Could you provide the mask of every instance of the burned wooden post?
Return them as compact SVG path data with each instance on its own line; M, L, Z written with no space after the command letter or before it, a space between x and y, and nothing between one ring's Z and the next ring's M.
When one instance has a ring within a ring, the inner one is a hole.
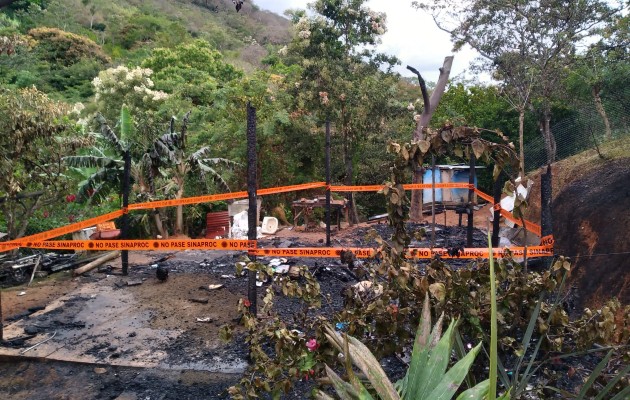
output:
M248 163L247 172L248 210L248 240L256 240L257 236L257 228L256 175L257 162L256 147L256 110L249 101L247 104L247 153ZM257 314L257 294L256 279L257 272L249 269L248 274L248 299L250 304L249 310L255 317ZM251 261L256 261L256 255L249 255Z
M468 199L468 214L467 237L467 247L473 247L473 238L474 216L474 206L473 202L474 196L475 169L475 155L471 153L470 162L469 181L469 185L474 185L469 188Z
M326 246L330 247L331 245L331 191L330 193L331 175L330 166L331 160L331 156L330 121L326 121L326 125L325 127L326 133L325 156L326 184L327 188L326 189Z
M124 172L122 186L122 202L123 214L121 220L121 232L120 239L124 240L128 238L129 221L128 212L128 202L130 187L131 154L128 147L124 154ZM128 275L128 250L122 250L121 254L122 274L124 275Z
M0 291L0 344L4 341L3 336L3 322L2 303L2 291Z
M493 219L492 244L493 247L497 247L499 244L500 218L500 209L496 208L494 210ZM494 182L493 191L493 201L495 205L500 203L503 184L503 172L501 172Z
M431 165L432 171L431 176L432 174L432 203L431 207L432 221L432 228L431 249L435 246L436 227L435 214L435 204L436 190L435 183L436 185L435 170L436 169L435 162L435 155L432 154L432 161Z
M554 234L553 233L552 204L552 172L551 165L549 164L545 173L541 174L541 234L543 237ZM551 265L552 257L544 257L545 264L549 266Z

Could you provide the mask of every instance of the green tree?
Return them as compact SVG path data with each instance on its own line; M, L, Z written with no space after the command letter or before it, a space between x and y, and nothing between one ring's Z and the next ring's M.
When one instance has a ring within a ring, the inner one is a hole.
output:
M600 30L601 36L600 40L589 46L585 54L578 56L575 64L570 70L566 83L574 101L576 95L578 99L585 99L589 98L604 123L605 137L609 140L612 136L612 129L602 96L608 90L614 92L617 83L627 77L629 53L628 48L630 41L630 16L616 15L611 23Z
M173 49L159 48L152 51L151 55L142 62L142 67L152 69L156 89L190 100L193 105L209 105L213 102L216 89L227 82L242 77L243 73L223 60L222 54L215 50L205 40L196 40L191 43L179 45Z
M531 104L537 109L541 134L545 142L548 162L554 162L556 154L556 144L550 129L552 114L552 104L562 81L565 68L575 61L576 45L596 32L595 28L608 20L623 7L620 3L613 7L603 0L566 1L476 0L463 1L445 0L414 1L415 6L431 11L439 27L450 34L457 50L467 43L486 59L485 68L493 73L513 90L516 105L522 120L523 104Z
M326 119L334 123L334 134L341 136L344 171L340 174L345 184L352 185L355 177L355 164L359 155L358 150L361 142L368 133L377 134L382 132L383 122L391 116L392 107L400 106L391 101L391 95L396 86L396 80L390 71L396 60L377 53L374 48L385 31L385 15L371 10L365 6L366 0L318 0L311 5L314 15L310 17L300 11L293 15L296 35L289 49L289 55L294 57L303 69L297 106L298 110L314 113L321 125ZM356 208L352 207L355 222L356 218Z
M80 141L75 141L72 136L74 125L68 117L70 110L66 104L51 100L48 96L34 88L27 89L3 89L0 93L0 129L3 133L0 137L0 206L9 239L15 239L24 235L28 226L29 219L37 210L58 200L65 194L68 184L64 174L64 165L61 161L62 157L68 154L81 145Z
M95 111L101 114L106 121L118 121L121 108L125 106L133 117L134 128L129 138L130 148L135 158L140 157L143 152L156 138L156 132L162 131L159 110L169 95L162 91L154 89L154 83L151 78L153 71L149 68L117 66L100 72L98 76L92 82L95 92L94 102L87 106L87 111Z

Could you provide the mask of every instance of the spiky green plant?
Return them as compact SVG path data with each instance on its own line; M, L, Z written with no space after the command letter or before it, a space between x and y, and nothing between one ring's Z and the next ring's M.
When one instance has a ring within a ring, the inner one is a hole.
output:
M354 372L352 363L367 377L378 398L389 400L407 399L412 400L447 400L452 398L465 378L481 347L480 343L448 370L448 366L455 336L457 321L452 321L443 336L442 329L443 314L438 320L432 330L428 294L425 297L422 315L415 339L409 368L404 378L394 384L388 378L379 363L367 347L354 337L340 334L328 326L325 327L327 340L343 354L349 382L345 381L327 365L326 373L340 399L370 399L374 398ZM484 399L488 392L488 381L485 381L461 394L457 399ZM322 400L330 400L331 396L319 391L315 398Z

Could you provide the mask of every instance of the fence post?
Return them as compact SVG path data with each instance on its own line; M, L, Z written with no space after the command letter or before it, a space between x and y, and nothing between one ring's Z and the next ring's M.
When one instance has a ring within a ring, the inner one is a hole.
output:
M127 149L124 154L124 171L122 187L123 196L122 200L123 214L121 220L121 232L120 239L128 239L129 220L127 206L128 208L128 202L130 187L130 180L131 158L130 149ZM124 276L128 275L128 250L122 250L121 255L122 273Z
M329 188L331 183L331 173L330 168L331 156L330 123L327 119L325 128L326 132L325 157L326 183L327 186L326 191L326 246L329 247L331 246L331 193Z
M543 237L549 235L553 235L552 200L552 169L550 164L548 164L546 172L541 175L541 233ZM550 257L545 257L545 264L550 266L552 258Z
M499 246L500 217L501 218L500 209L494 209L493 220L492 243L493 248ZM501 172L494 182L493 191L493 201L495 205L500 203L503 185L503 172Z
M436 186L436 180L435 176L436 172L435 160L435 156L433 153L431 157L432 179L432 201L431 205L432 225L431 248L435 247L436 228L435 213L435 205L436 189L435 184Z
M474 190L473 188L469 188L468 199L468 214L467 237L467 247L473 247L473 234L474 210L473 206ZM475 155L471 153L470 160L469 181L469 185L474 185L475 177Z
M256 110L249 101L247 104L247 151L248 165L247 172L248 208L248 240L256 240L257 236L257 224L256 177L257 159L256 150ZM257 315L257 289L256 285L257 275L257 271L248 270L248 299L250 303L249 311L255 316ZM256 255L249 255L252 262L256 262Z
M2 303L2 291L0 291L0 344L2 344L4 340L3 337L3 322Z

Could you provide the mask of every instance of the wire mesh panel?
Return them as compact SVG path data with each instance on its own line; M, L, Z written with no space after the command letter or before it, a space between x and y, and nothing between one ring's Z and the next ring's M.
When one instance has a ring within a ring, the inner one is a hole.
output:
M617 139L626 135L630 135L630 122L629 118L630 106L627 102L608 101L604 105L604 109L609 122L610 134L607 133L603 117L596 109L594 103L581 104L572 116L556 122L552 121L551 130L556 142L557 149L555 159L560 160L590 149L594 149L598 145L610 140ZM528 172L547 164L547 157L544 140L542 135L530 141L525 146L525 167ZM627 88L622 91L627 92Z

